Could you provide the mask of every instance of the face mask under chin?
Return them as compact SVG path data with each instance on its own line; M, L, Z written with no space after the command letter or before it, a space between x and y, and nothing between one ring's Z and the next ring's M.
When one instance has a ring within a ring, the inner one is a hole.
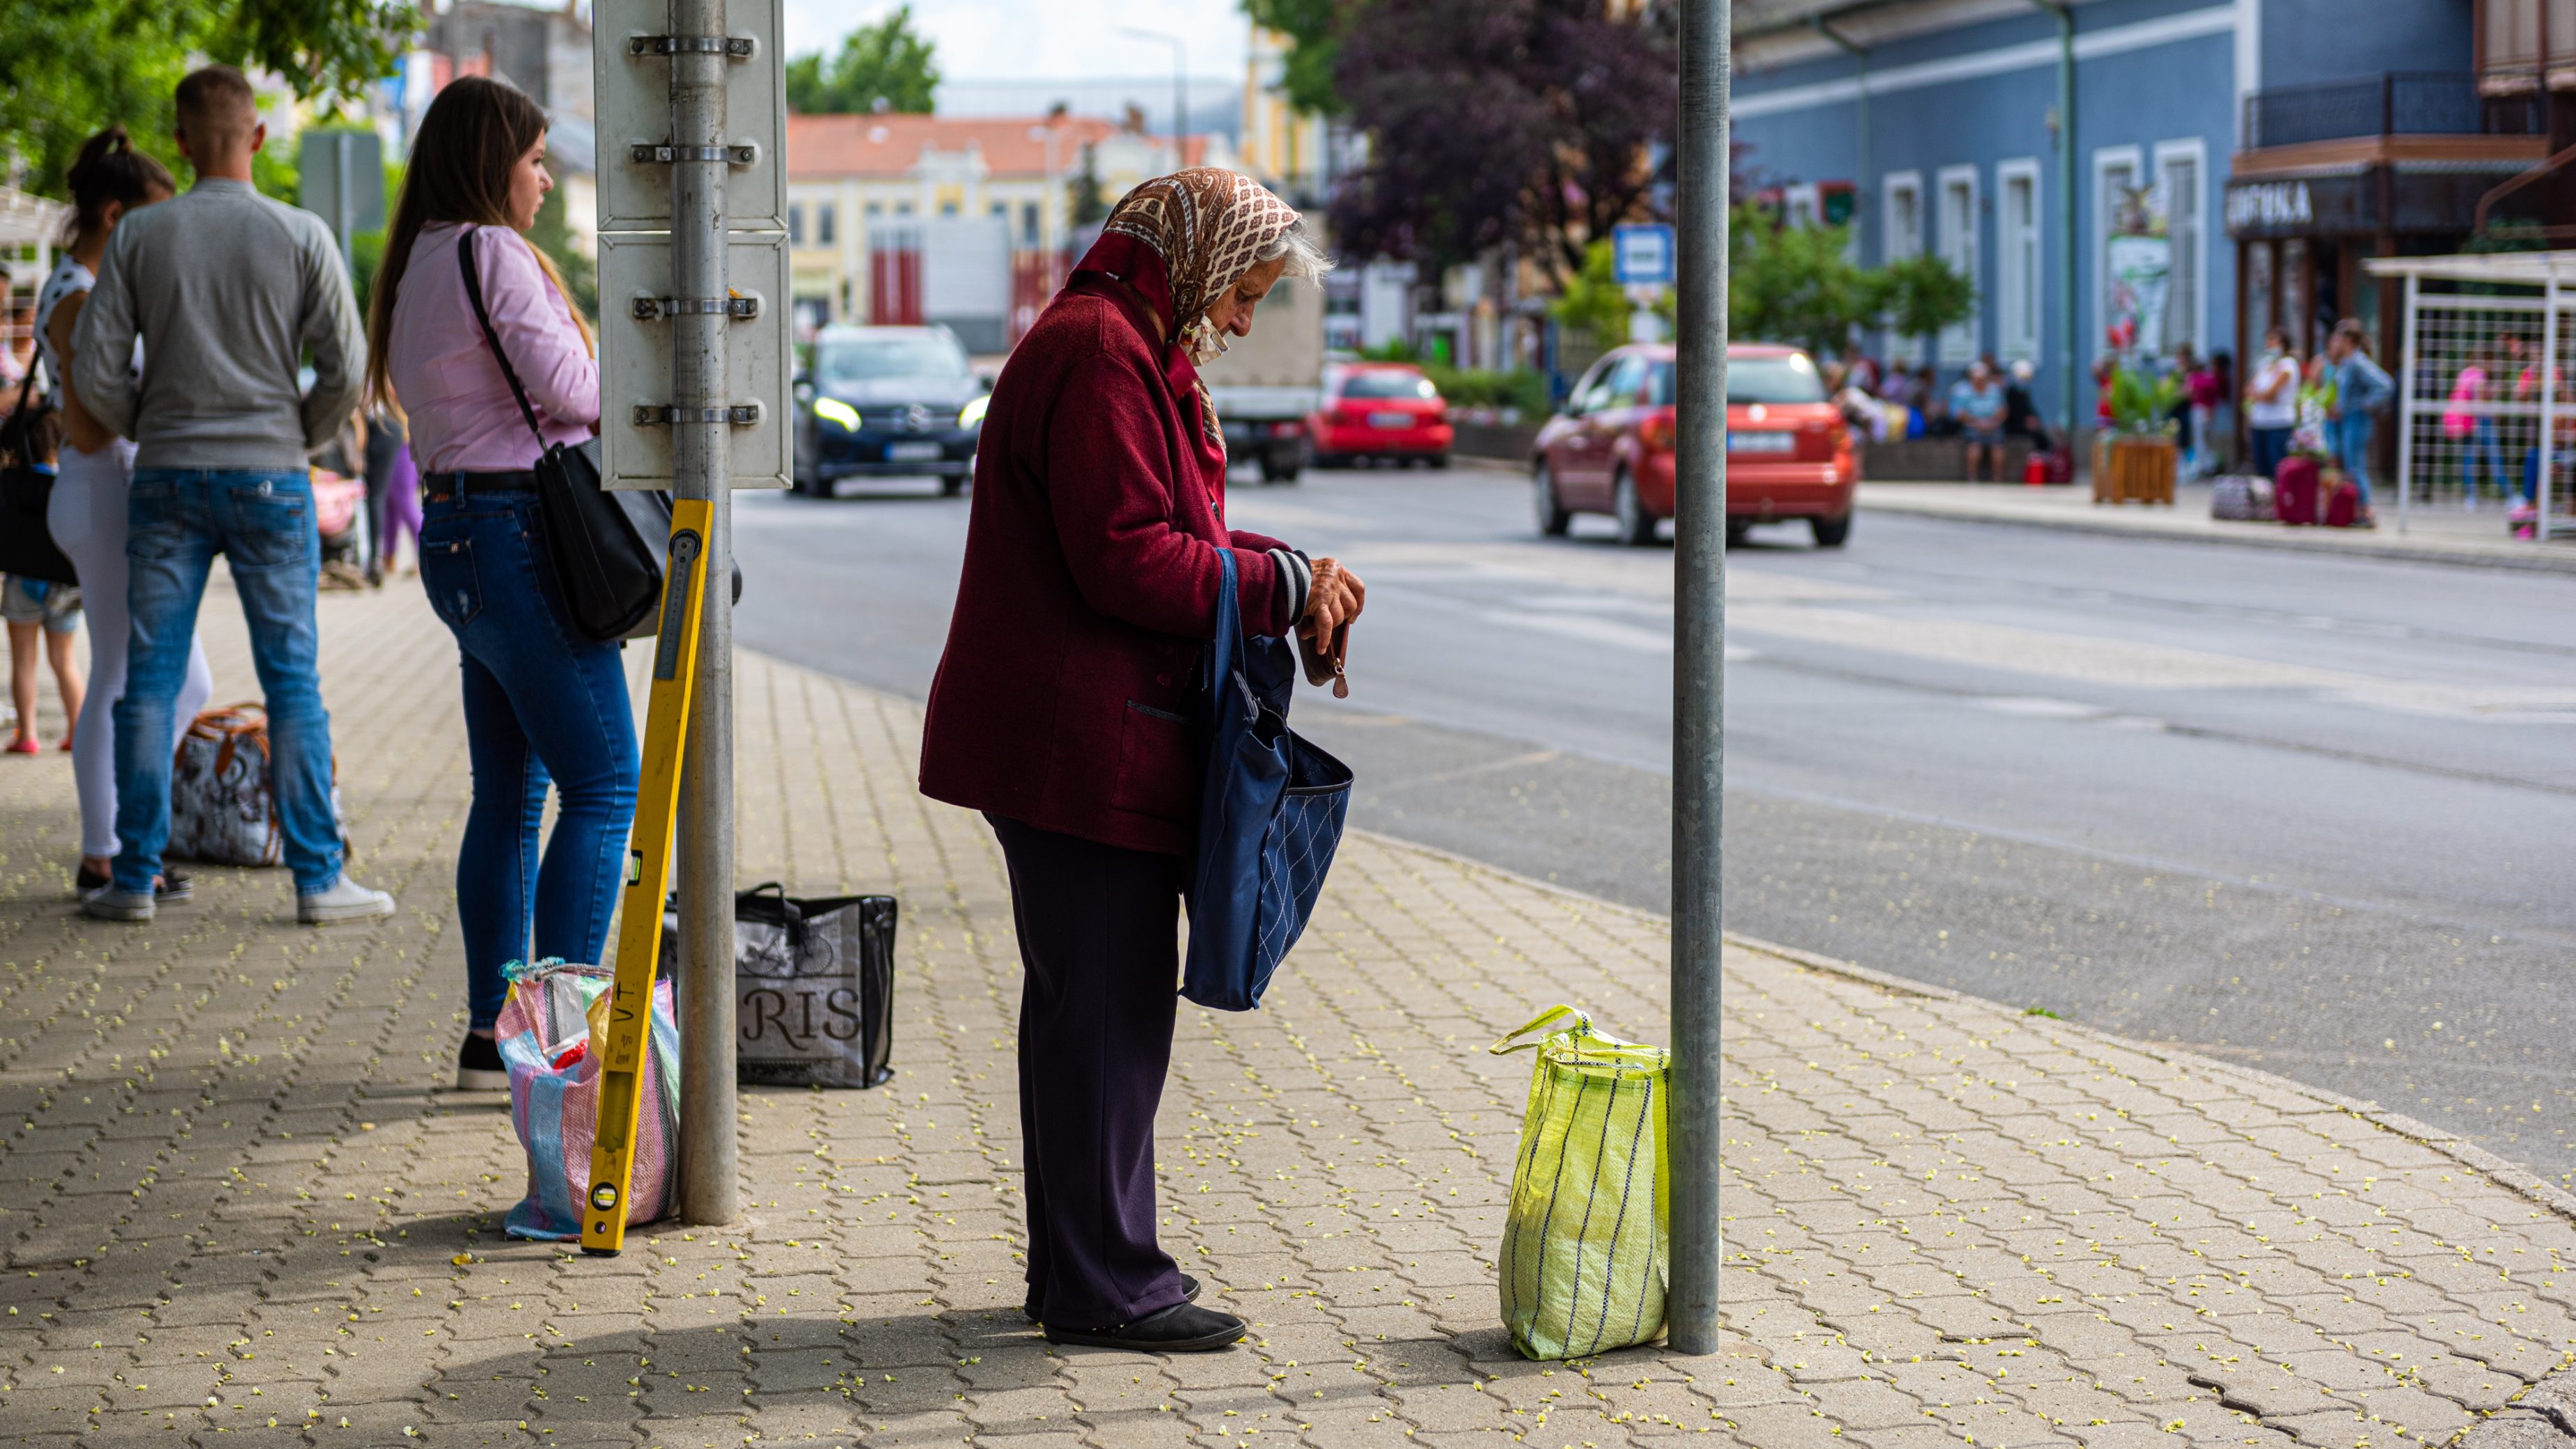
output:
M1203 317L1184 333L1184 341L1194 365L1205 366L1224 355L1229 347L1229 334L1211 324Z

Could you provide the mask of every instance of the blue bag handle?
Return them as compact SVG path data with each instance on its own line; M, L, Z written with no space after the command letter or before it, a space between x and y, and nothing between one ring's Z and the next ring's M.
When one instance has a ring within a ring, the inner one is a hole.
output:
M1227 687L1241 649L1241 626L1239 609L1237 564L1230 546L1218 546L1221 570L1219 592L1214 613L1213 634L1205 663L1211 723L1216 717L1213 711L1227 707Z

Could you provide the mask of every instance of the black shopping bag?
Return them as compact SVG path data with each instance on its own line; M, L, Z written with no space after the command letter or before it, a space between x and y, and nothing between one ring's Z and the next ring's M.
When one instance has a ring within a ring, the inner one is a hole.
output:
M872 1088L890 1079L893 958L898 916L897 899L882 895L790 899L774 881L737 894L735 920L736 1079L743 1084ZM676 982L679 976L676 913L666 911L660 970Z

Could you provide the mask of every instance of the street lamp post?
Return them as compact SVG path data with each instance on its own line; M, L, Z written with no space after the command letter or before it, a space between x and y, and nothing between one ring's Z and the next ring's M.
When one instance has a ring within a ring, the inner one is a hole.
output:
M1719 1202L1721 974L1723 949L1722 840L1726 396L1730 17L1727 0L1688 0L1681 13L1675 559L1675 694L1672 820L1674 866L1670 997L1674 1041L1668 1111L1670 1272L1667 1340L1681 1354L1712 1354L1718 1345L1721 1238Z
M1172 47L1174 55L1174 114L1172 128L1173 161L1171 170L1178 171L1186 166L1185 143L1187 122L1185 42L1179 35L1139 27L1121 26L1120 31L1125 34L1166 44Z

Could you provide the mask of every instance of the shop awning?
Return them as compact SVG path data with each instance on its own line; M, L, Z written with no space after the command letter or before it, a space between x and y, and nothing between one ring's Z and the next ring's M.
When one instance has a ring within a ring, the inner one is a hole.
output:
M2412 277L2423 280L2544 286L2553 278L2562 285L2576 284L2576 250L2405 257L2378 257L2363 259L2362 266L2373 275L2385 277Z

